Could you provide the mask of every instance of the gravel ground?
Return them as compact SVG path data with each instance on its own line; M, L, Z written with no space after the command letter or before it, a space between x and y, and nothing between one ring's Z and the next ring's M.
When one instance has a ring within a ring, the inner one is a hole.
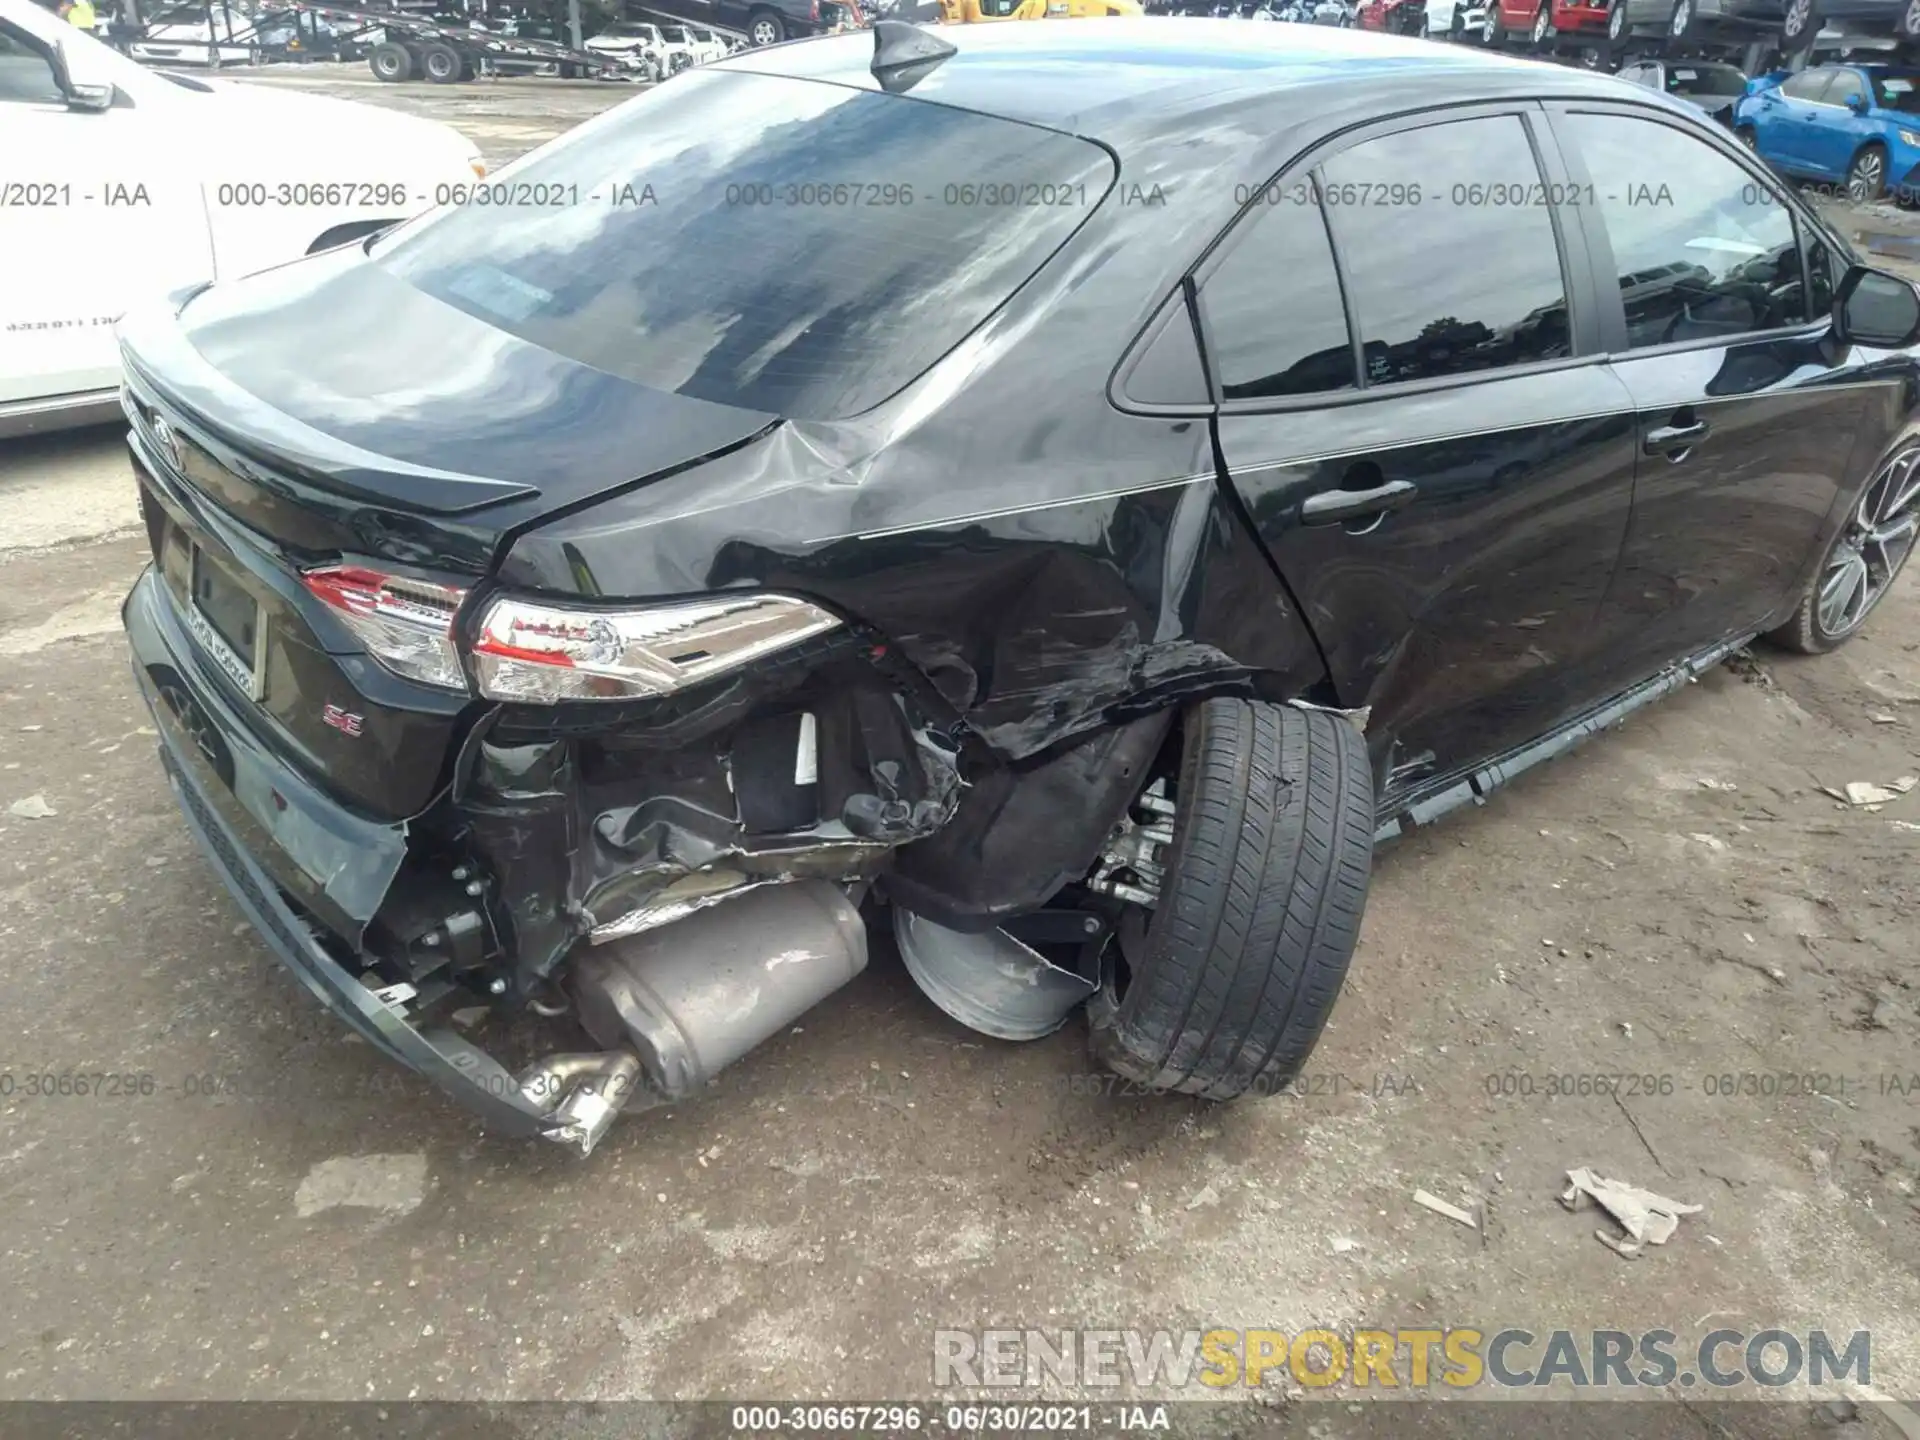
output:
M115 605L143 561L130 474L114 434L96 432L0 448L0 978L0 1224L0 1399L866 1397L930 1393L934 1328L1440 1326L1872 1331L1872 1384L1852 1397L1920 1396L1920 997L1914 974L1920 789L1872 812L1839 806L1822 788L1920 771L1920 591L1911 579L1842 653L1812 661L1766 652L1724 668L1472 811L1382 852L1350 985L1298 1094L1230 1107L1094 1092L1079 1027L1023 1048L986 1041L945 1020L884 950L857 983L730 1072L701 1103L622 1123L591 1161L482 1136L462 1112L353 1041L270 961L192 848L163 780L117 632ZM317 68L259 82L313 86L453 119L498 162L624 95L614 86L544 82L389 87ZM1667 1246L1624 1261L1554 1201L1566 1170L1583 1164L1702 1206ZM1915 1411L1866 1405L1786 1412L1706 1403L1676 1386L1641 1434L1920 1434ZM1309 1415L1316 1436L1388 1433L1377 1406L1315 1403L1273 1388L1247 1416ZM40 1099L18 1079L44 1070L151 1074L155 1093ZM1633 1093L1548 1095L1553 1076L1649 1076ZM1487 1213L1479 1234L1414 1205L1416 1187ZM1847 218L1858 229L1917 228L1891 211ZM1823 1095L1757 1077L1836 1076ZM53 813L24 819L6 807L38 795Z

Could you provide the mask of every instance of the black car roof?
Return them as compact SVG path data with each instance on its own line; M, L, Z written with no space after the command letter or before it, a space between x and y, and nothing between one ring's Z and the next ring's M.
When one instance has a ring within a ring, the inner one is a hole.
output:
M1181 119L1217 114L1222 103L1238 98L1285 105L1328 86L1375 89L1382 97L1382 112L1468 98L1528 95L1644 97L1646 88L1583 70L1503 57L1461 46L1345 28L1178 17L1137 17L927 27L958 52L933 68L909 90L914 97L1105 139L1110 129L1179 130ZM879 90L870 70L875 44L870 33L854 32L744 52L710 67L800 77Z

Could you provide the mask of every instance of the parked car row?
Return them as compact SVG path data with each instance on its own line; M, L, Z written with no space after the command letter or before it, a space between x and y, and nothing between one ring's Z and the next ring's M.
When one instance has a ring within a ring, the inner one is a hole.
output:
M1658 40L1671 47L1691 51L1714 43L1732 46L1771 42L1791 56L1807 52L1823 32L1875 40L1920 41L1920 5L1907 0L1494 0L1486 8L1481 38L1495 45L1522 38L1536 47L1586 40L1618 50L1644 40Z
M1357 23L1360 28L1410 35L1461 41L1482 33L1487 11L1484 3L1469 3L1465 0L1364 0L1358 9Z
M586 50L613 57L638 77L656 81L681 70L719 59L743 46L701 26L668 23L658 24L646 21L624 20L611 24L585 42Z
M1833 184L1854 202L1920 200L1920 64L1850 58L1814 65L1785 40L1804 46L1830 20L1852 27L1880 18L1881 37L1909 38L1920 25L1920 0L1899 11L1873 9L1848 0L1623 0L1591 5L1561 0L1500 0L1469 10L1455 0L1362 0L1355 21L1360 28L1498 45L1522 33L1532 49L1565 51L1569 40L1594 39L1585 52L1588 63L1607 66L1621 47L1635 47L1618 66L1619 77L1687 102L1730 130L1782 174L1794 180ZM1731 61L1713 58L1713 39L1759 38L1784 32L1783 49L1802 69L1779 68L1753 78ZM1680 54L1650 53L1637 40L1650 30Z

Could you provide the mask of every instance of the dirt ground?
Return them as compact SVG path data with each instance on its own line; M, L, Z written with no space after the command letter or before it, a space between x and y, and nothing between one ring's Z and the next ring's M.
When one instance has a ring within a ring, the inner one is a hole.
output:
M1920 1435L1920 1410L1866 1402L1920 1398L1920 862L1920 788L1874 810L1840 805L1825 789L1920 774L1920 581L1910 577L1855 642L1821 660L1757 650L1472 810L1382 851L1346 994L1297 1094L1229 1106L1091 1091L1082 1027L1021 1047L971 1036L924 1001L885 946L860 981L729 1072L702 1103L623 1122L591 1160L482 1136L461 1110L357 1044L268 958L193 848L162 778L117 630L115 605L144 559L127 464L111 431L0 447L0 1127L0 1399L880 1398L931 1394L933 1330L954 1327L1262 1328L1435 1327L1871 1331L1872 1382L1820 1393L1862 1402L1784 1413L1671 1391L1656 1434ZM622 95L610 86L391 87L304 74L284 80L454 117L498 161ZM1556 1202L1567 1169L1585 1165L1701 1206L1667 1245L1624 1260ZM1367 1395L1274 1388L1247 1415L1298 1416L1315 1436L1386 1433ZM153 1076L152 1093L45 1098L24 1093L29 1074L96 1071ZM1416 1187L1486 1215L1482 1234L1414 1205ZM1617 1093L1549 1093L1585 1075L1628 1076ZM1572 1422L1515 1417L1512 1434L1574 1433ZM53 813L26 819L7 808L33 796ZM1892 211L1860 223L1917 229Z

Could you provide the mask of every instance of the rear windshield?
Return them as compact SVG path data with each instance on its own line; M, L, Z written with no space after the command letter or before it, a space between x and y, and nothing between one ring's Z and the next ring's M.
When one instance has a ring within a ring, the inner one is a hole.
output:
M1730 66L1698 65L1678 65L1669 67L1667 75L1667 92L1686 95L1739 96L1745 92L1747 78L1743 72Z
M444 207L371 248L378 264L422 291L517 337L635 382L697 398L798 418L835 418L866 410L920 375L1027 281L1102 199L1114 176L1107 151L1077 137L903 97L796 79L726 71L692 71L580 127L477 189L490 203Z

